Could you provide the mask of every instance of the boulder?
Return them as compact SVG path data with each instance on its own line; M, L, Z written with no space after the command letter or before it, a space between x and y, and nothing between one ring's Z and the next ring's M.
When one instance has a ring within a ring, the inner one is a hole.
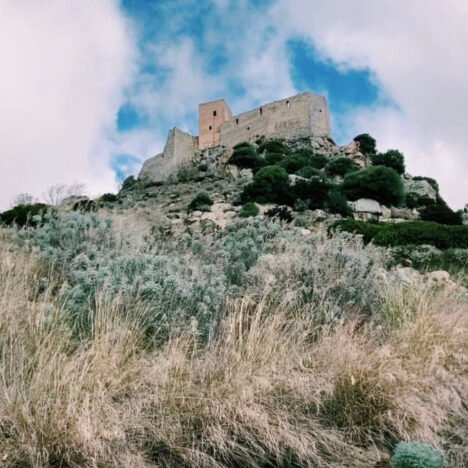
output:
M363 213L369 213L379 215L383 212L382 211L380 205L376 200L363 198L357 200L352 204L352 208L354 212Z
M391 207L391 218L396 219L410 220L414 220L419 218L419 213L415 210L413 210L409 208L403 208Z
M409 178L411 179L403 179L405 188L405 191L409 194L417 195L419 197L427 200L436 201L437 197L437 192L430 184L427 180L416 180Z
M468 225L468 204L466 204L462 213L462 220L464 225Z
M329 215L323 210L317 209L313 211L312 210L311 217L312 222L320 222L325 221L328 217Z
M294 174L290 174L288 177L288 179L291 185L295 185L298 180L302 180L307 181L307 179L303 177Z
M392 216L391 209L383 205L381 205L381 211L382 211L381 215L383 219L383 220L387 220L391 219Z

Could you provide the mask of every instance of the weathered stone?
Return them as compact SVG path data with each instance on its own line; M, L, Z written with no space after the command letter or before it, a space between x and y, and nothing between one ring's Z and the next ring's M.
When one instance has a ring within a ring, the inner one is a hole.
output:
M370 213L373 214L380 215L382 212L380 205L376 200L364 198L361 198L353 202L352 209L356 212Z
M464 225L468 225L468 204L466 204L464 209L462 213L462 220Z
M303 177L293 174L289 174L288 179L291 185L295 185L298 180L302 180L306 181L307 179Z
M311 220L314 222L320 222L324 221L328 218L328 214L323 210L317 209L311 213Z
M358 221L377 221L379 220L379 216L378 214L363 212L356 212L354 213L353 214L353 218Z
M406 192L409 194L413 194L424 199L429 200L436 201L437 197L437 192L430 184L427 180L403 179Z
M413 220L418 219L419 215L417 211L409 208L403 208L391 207L391 217L396 219Z
M382 211L381 215L384 220L388 220L391 219L392 215L391 209L383 205L381 205L381 211Z

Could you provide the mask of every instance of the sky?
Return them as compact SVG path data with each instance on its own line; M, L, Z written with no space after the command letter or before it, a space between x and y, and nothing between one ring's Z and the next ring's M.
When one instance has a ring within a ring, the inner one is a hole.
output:
M0 0L0 210L9 208L16 195L27 191L40 199L50 185L84 183L90 196L116 191L120 180L137 174L144 160L162 151L168 130L176 126L197 135L198 103L225 97L234 113L307 90L326 96L331 109L333 137L338 144L347 144L359 133L369 133L377 140L378 150L398 149L404 153L409 173L438 179L443 197L454 208L462 208L468 201L468 118L468 2L464 0L76 0L62 1Z

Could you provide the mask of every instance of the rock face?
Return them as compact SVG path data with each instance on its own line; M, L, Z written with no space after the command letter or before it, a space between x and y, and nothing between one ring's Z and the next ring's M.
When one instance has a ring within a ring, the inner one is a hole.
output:
M394 219L410 220L414 220L419 218L419 215L417 211L409 208L403 208L391 207L391 217Z
M462 217L463 223L464 225L468 225L468 204L466 204L462 213Z
M405 189L408 194L412 194L427 200L436 201L437 197L437 192L430 184L427 180L403 179L404 183Z

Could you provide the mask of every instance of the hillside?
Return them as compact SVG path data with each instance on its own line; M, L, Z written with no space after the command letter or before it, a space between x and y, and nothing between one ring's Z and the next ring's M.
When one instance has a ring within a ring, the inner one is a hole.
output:
M69 198L59 206L23 205L1 214L0 308L0 457L3 466L262 467L409 467L416 460L423 467L460 467L468 465L467 438L468 266L468 226L462 224L467 214L450 210L433 179L405 175L403 155L397 151L377 153L372 137L360 135L351 145L339 148L329 138L256 141L238 144L229 152L207 149L162 182L144 176L127 178L118 194L106 194L97 199Z

